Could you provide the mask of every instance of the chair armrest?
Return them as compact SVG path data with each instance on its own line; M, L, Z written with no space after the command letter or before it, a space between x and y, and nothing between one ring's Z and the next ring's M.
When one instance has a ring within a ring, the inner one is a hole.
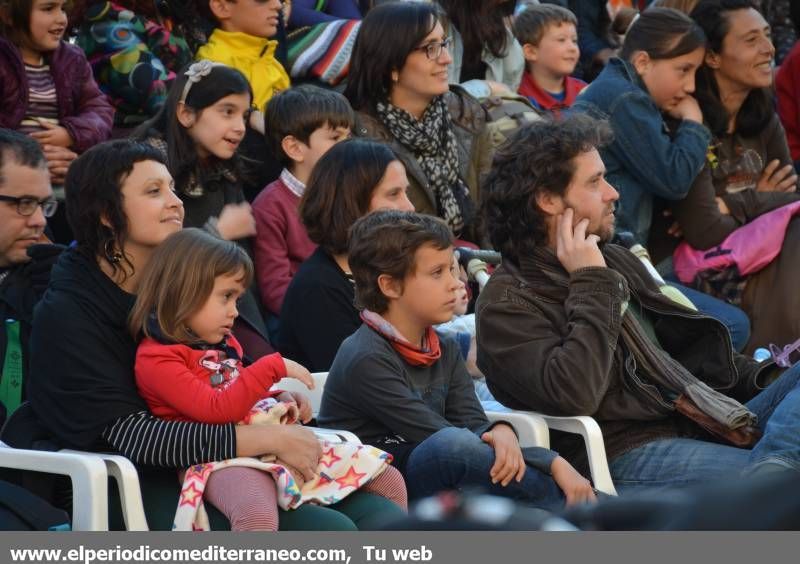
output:
M108 531L108 512L107 473L106 466L101 459L80 454L21 449L2 447L0 451L0 466L8 468L56 474L69 476L72 482L73 496L72 529L78 531Z
M549 431L546 422L540 415L533 412L518 411L500 412L487 411L486 415L490 422L506 421L512 425L519 438L519 443L522 448L536 446L546 448L550 448Z
M121 503L121 509L127 531L148 531L149 529L144 509L139 480L138 472L132 462L124 456L112 454L77 451L64 449L61 452L97 457L104 462L108 475L114 478L117 484Z
M311 405L313 416L316 417L319 411L326 379L328 372L311 373L315 383L315 390L310 390L298 380L291 378L283 378L271 388L286 391L300 392L308 398Z
M356 435L351 432L343 430L327 429L315 427L306 427L314 432L317 437L323 440L336 443L341 442L350 442L358 444L362 444L361 440Z
M588 416L560 417L538 414L546 423L549 428L582 436L586 446L590 469L595 488L611 495L617 495L609 470L602 433L598 424L593 418Z

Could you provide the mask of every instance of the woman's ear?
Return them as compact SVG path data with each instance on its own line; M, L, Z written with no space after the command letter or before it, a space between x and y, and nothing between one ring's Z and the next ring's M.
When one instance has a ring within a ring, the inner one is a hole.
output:
M183 102L178 102L178 104L176 112L176 116L179 122L183 127L188 129L193 126L195 122L196 114L195 110L189 107Z
M719 69L721 64L721 58L719 54L709 49L705 53L705 64L710 68L715 69Z
M393 277L386 274L380 274L377 280L378 286L382 294L389 299L396 299L401 297L403 293L403 285L401 280L399 281Z
M630 60L630 62L635 68L637 73L640 77L644 77L652 67L652 60L647 52L643 51L636 51Z
M396 84L399 80L399 70L395 69L394 68L391 72L391 81Z

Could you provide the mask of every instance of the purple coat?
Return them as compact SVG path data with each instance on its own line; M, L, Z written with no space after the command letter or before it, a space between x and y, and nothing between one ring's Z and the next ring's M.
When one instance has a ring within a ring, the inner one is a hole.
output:
M80 153L96 144L109 139L113 123L114 109L100 90L93 77L91 68L82 50L62 41L58 49L46 57L55 83L60 124L67 129L74 141L73 150ZM0 38L0 128L17 129L25 115L28 104L29 88L22 57L17 47L6 39Z

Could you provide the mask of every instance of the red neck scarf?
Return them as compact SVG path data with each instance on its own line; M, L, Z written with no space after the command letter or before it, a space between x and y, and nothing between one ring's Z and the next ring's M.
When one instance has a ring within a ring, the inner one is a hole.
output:
M390 323L378 314L365 309L361 312L360 317L366 325L389 341L397 353L409 364L413 366L432 366L441 356L441 350L438 335L432 327L428 327L423 338L423 348L419 348L411 343Z

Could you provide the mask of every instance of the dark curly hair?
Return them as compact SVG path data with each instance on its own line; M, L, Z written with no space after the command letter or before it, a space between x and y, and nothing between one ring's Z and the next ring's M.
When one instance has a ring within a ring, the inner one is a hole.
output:
M482 211L492 245L506 258L518 263L518 257L531 253L535 247L547 244L547 226L544 213L537 205L536 196L542 192L564 194L573 177L575 170L574 158L587 151L605 146L612 141L610 124L576 113L558 121L549 119L529 124L519 129L511 140L500 148L494 156L491 170L484 182Z
M123 250L128 231L128 221L123 208L122 185L136 163L150 160L165 164L164 159L160 151L150 145L126 139L120 139L96 145L72 162L68 170L64 186L67 219L76 241L78 251L88 259L96 261L98 256L105 256L108 246ZM129 273L117 263L108 261L115 275L120 270L124 277ZM123 251L122 258L129 272L133 272L133 265Z

